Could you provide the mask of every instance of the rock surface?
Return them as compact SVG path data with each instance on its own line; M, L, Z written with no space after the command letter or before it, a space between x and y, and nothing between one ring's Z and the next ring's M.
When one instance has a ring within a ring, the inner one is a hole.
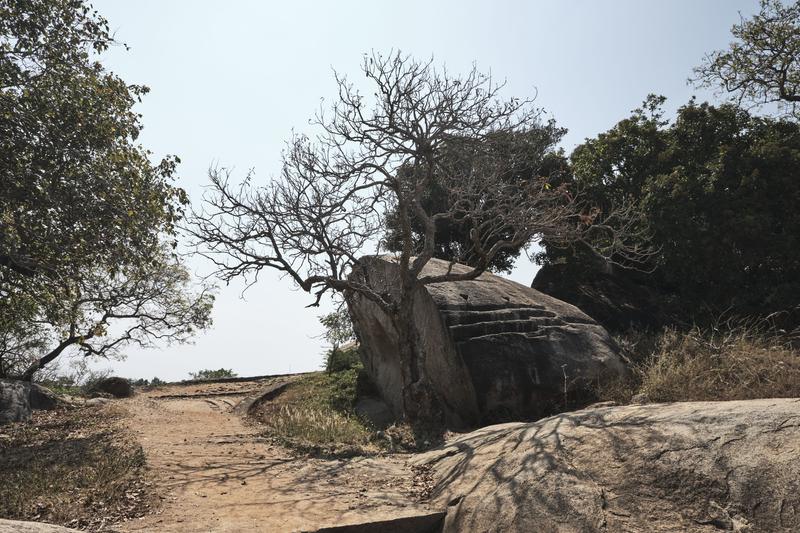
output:
M128 379L117 377L110 377L99 381L93 388L93 392L99 392L109 394L116 398L126 398L133 395L133 389Z
M598 265L549 264L542 267L537 273L531 286L535 289L576 306L611 332L625 332L632 328L643 329L656 329L675 322L671 317L674 313L670 308L669 297L637 282L632 273L616 272L610 268L604 270Z
M475 280L427 285L415 295L414 314L426 360L426 369L444 406L448 426L461 427L502 420L528 419L545 415L563 398L565 382L573 399L599 380L619 377L627 371L618 356L615 343L601 326L577 308L530 288L486 272ZM386 402L397 416L402 413L402 383L398 352L398 335L388 316L376 305L365 298L354 296L348 302L356 331L360 339L365 368ZM363 273L378 291L398 292L398 266L389 256L362 258ZM433 258L424 268L423 275L445 274L450 263ZM467 272L468 266L454 265L453 272Z
M65 403L63 399L57 394L45 387L35 383L30 384L30 408L36 410L50 410L55 409L60 405Z
M99 398L94 398L88 399L83 402L83 405L90 406L99 406L109 404L110 400L106 398L97 397Z
M321 528L307 533L373 533L377 532L384 533L441 533L445 512L424 512L402 517L335 526Z
M516 423L487 427L461 437L442 448L423 455L418 461L432 470L434 482L433 501L448 509L444 532L532 531L547 532L712 532L717 531L800 532L800 398L722 402L696 402L591 408L530 423Z
M359 397L354 408L355 413L364 420L368 421L371 426L376 429L382 430L394 423L396 419L388 405L380 399L367 396L365 397Z
M21 381L0 379L0 424L25 421L29 420L31 415L30 396L30 383Z
M0 533L68 533L77 532L78 530L63 527L50 524L24 521L17 521L0 519Z

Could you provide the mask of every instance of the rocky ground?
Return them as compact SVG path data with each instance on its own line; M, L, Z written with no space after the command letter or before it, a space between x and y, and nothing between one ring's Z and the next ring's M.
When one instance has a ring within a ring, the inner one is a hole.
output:
M476 531L599 532L680 532L709 533L721 531L788 533L800 532L800 399L763 399L742 401L696 402L617 406L598 406L555 416L532 423L515 423L486 427L463 436L419 458L420 463L433 468L433 501L448 509L444 532Z
M598 405L532 422L497 425L451 437L444 446L422 454L392 454L330 459L294 453L264 436L264 428L242 416L250 402L292 376L245 381L172 385L137 393L134 397L71 410L37 414L33 423L4 428L6 450L19 454L50 448L59 440L97 438L123 452L141 450L148 468L131 465L128 478L115 489L122 499L95 489L102 478L93 477L95 488L71 496L72 511L83 513L77 527L97 531L136 532L206 532L295 531L408 533L518 531L557 532L796 532L800 525L800 398L614 406ZM36 520L70 523L49 501ZM0 520L0 533L23 531L20 525ZM30 533L50 531L31 524ZM130 496L130 506L113 507ZM100 455L88 462L103 462Z

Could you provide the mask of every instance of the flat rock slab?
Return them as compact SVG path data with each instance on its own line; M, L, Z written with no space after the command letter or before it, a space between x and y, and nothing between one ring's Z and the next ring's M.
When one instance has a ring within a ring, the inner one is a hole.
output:
M444 531L614 532L619 531L680 532L744 531L755 532L800 532L800 399L767 399L724 402L694 402L613 407L597 407L544 419L534 423L514 423L487 427L460 437L444 447L420 456L418 462L431 468L434 481L433 502L448 509Z
M63 527L50 524L43 523L0 519L0 533L77 533L78 530Z

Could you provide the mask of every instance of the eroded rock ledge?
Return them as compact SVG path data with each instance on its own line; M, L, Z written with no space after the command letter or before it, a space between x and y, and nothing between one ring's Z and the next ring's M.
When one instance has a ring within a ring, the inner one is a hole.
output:
M436 484L433 501L447 511L444 532L469 531L606 532L619 531L682 532L742 531L757 532L800 532L800 398L722 402L698 402L590 408L529 423L514 423L487 427L465 435L442 448L422 456L418 462L431 468Z

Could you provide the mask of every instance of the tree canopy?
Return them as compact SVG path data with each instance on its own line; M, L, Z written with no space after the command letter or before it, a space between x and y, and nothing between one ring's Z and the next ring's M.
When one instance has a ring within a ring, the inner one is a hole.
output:
M107 21L82 0L0 0L0 215L0 328L14 350L4 352L5 360L40 360L20 346L35 346L18 336L23 333L58 346L70 338L88 353L107 354L106 350L90 350L86 339L99 336L98 330L82 331L85 313L74 308L86 304L104 308L103 298L124 286L126 315L145 310L142 282L158 280L162 288L188 296L189 281L166 245L175 243L175 226L187 201L184 191L172 184L178 159L168 156L153 164L151 154L136 142L143 125L133 107L149 89L139 85L130 85L103 66L98 57L110 46L119 46L109 32ZM201 295L193 303L206 311L195 316L195 326L204 327L208 317L208 295ZM160 330L179 334L185 328ZM161 311L183 311L175 308L161 306ZM141 315L140 325L151 319Z
M800 99L800 1L785 3L781 0L761 0L760 11L756 15L733 26L731 33L735 39L726 50L716 51L708 55L702 65L695 70L696 81L707 87L719 87L731 94L739 104L760 105L777 102L785 112L797 118Z
M693 101L680 108L674 121L667 122L660 111L663 98L651 97L644 107L606 132L576 148L571 157L574 179L601 203L625 197L641 205L658 251L652 259L656 272L640 281L680 297L686 320L706 308L721 311L732 307L740 314L765 314L791 308L800 300L800 184L800 126L794 121L755 116L731 103L718 106ZM549 252L550 261L558 257L558 252Z
M115 43L108 32L108 23L81 0L38 0L34 1L5 1L0 4L0 193L0 263L0 288L14 282L13 273L29 275L35 272L52 276L67 275L104 257L108 266L135 262L159 244L160 234L170 234L186 198L184 192L171 184L177 160L169 156L155 165L150 162L151 154L135 143L141 129L140 117L132 108L148 88L130 84L104 69L96 55Z
M545 178L555 185L568 167L566 157L554 148L567 130L557 127L554 120L532 126L530 131L519 134L525 139L493 139L512 164L500 179L509 184L520 183ZM435 241L433 257L460 262L474 267L480 259L474 252L471 236L475 221L441 219L436 221ZM427 212L447 211L450 198L434 176L420 201ZM398 212L388 212L386 222L387 232L383 240L387 249L396 252L401 250L403 239ZM505 248L497 253L488 264L488 270L510 272L522 249L522 245ZM412 212L410 222L415 248L419 248L425 239L425 227L423 221ZM499 232L494 238L504 240L514 231L509 227L506 232ZM442 154L447 157L456 156L453 152L446 150Z

